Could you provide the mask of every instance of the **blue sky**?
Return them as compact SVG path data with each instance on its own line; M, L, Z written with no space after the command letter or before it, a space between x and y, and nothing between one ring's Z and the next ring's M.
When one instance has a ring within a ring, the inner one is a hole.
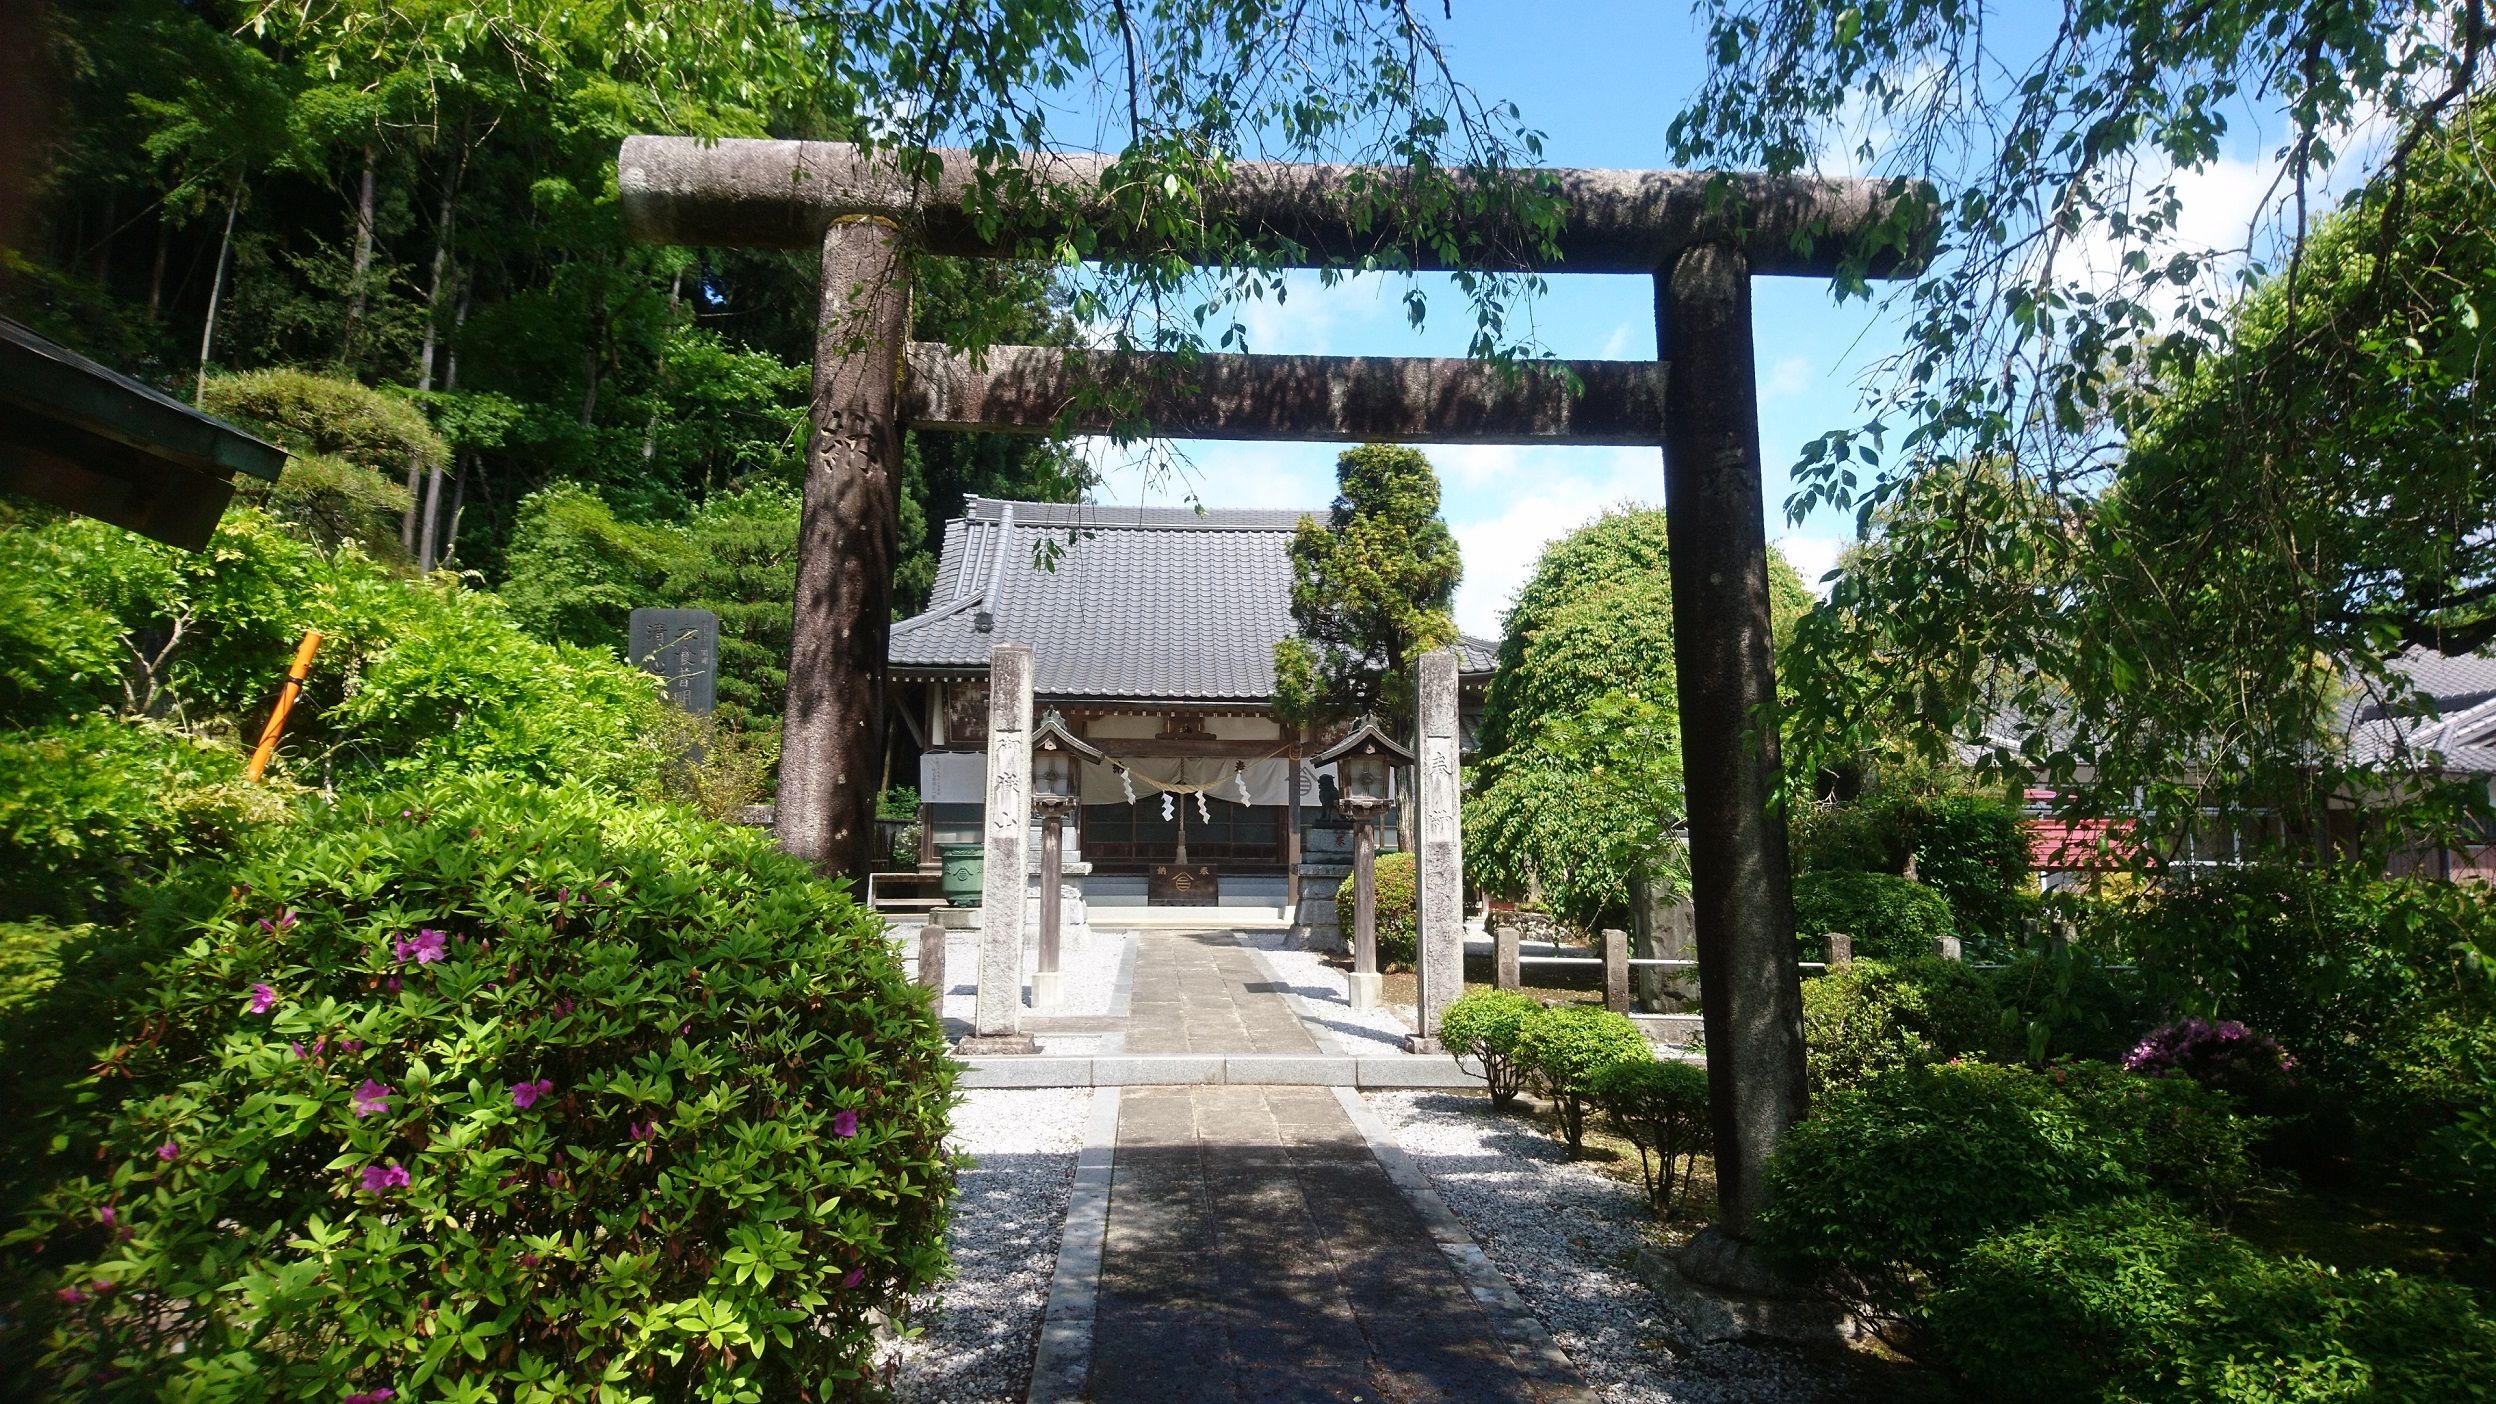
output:
M1666 126L1703 77L1699 20L1691 9L1672 3L1463 3L1442 27L1456 72L1486 97L1517 101L1528 124L1544 131L1548 164L1605 167L1669 166ZM1770 538L1814 581L1855 533L1851 515L1823 510L1798 524L1786 521L1787 471L1804 443L1827 431L1860 423L1866 379L1900 343L1900 316L1859 300L1840 304L1823 280L1762 278L1754 283L1755 336ZM1464 550L1466 577L1457 600L1458 623L1469 633L1496 637L1500 614L1546 544L1615 504L1662 502L1662 460L1654 449L1429 446L1444 487L1444 514ZM1373 279L1322 290L1313 275L1296 282L1286 302L1251 305L1243 315L1255 352L1461 356L1471 325L1462 299L1444 279L1423 279L1434 313L1419 332L1407 326L1398 280ZM1198 501L1207 506L1321 507L1332 498L1335 445L1182 442L1183 470L1173 474L1144 467L1130 453L1095 445L1106 472L1099 499L1122 504ZM1645 277L1557 276L1532 309L1536 331L1551 352L1566 357L1651 358L1655 353L1651 281ZM2212 247L2235 247L2268 181L2268 162L2248 135L2244 157L2186 177L2187 235L2203 231Z

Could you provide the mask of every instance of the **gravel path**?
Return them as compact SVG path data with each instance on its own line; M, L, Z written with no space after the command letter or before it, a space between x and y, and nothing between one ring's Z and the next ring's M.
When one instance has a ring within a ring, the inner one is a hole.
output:
M988 1404L988 1400L1017 1404L1026 1398L1038 1331L1059 1247L1068 1200L1094 1094L1088 1089L970 1090L955 1111L948 1146L975 1161L960 1177L960 1189L947 1239L957 1275L920 1304L915 1318L925 1333L894 1348L887 1360L895 1366L894 1399L902 1404Z
M1586 1378L1610 1404L1689 1404L1696 1401L1814 1401L1852 1398L1849 1382L1788 1354L1727 1343L1685 1350L1662 1306L1626 1264L1652 1231L1643 1190L1566 1159L1565 1149L1527 1115L1493 1113L1482 1095L1379 1091L1364 1098Z

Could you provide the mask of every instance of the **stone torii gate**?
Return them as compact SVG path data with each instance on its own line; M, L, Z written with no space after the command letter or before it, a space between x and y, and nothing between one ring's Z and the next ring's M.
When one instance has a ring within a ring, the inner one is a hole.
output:
M1513 368L1466 360L1209 354L1188 360L999 346L975 360L946 346L908 342L907 253L996 258L1062 231L1041 220L1081 220L1107 254L1132 251L1100 190L1109 156L1031 156L1022 173L1064 200L1018 225L975 207L973 155L934 151L935 176L917 176L848 144L639 136L623 143L618 175L625 216L641 239L686 245L821 248L821 306L778 809L782 846L835 871L861 866L881 760L900 431L905 428L1041 432L1113 428L1077 398L1087 384L1121 387L1151 432L1170 437L1479 443L1657 444L1663 448L1693 888L1724 1229L1738 1238L1760 1206L1759 1165L1806 1103L1785 829L1769 808L1778 768L1774 689L1750 294L1752 275L1831 276L1848 254L1876 248L1875 277L1913 265L1931 228L1929 190L1871 181L1591 169L1519 173L1558 194L1563 213L1547 260L1507 252L1408 250L1417 269L1467 267L1652 276L1661 357L1657 362L1574 361ZM1208 206L1298 264L1341 267L1399 243L1394 211L1372 197L1408 174L1392 169L1248 163L1202 194Z

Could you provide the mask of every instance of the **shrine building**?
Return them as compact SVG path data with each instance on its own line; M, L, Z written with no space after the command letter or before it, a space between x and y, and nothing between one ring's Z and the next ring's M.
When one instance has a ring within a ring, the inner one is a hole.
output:
M1034 650L1034 724L1052 713L1106 759L1083 767L1080 805L1068 841L1085 902L1094 908L1215 904L1296 919L1306 877L1312 902L1331 906L1345 826L1332 810L1333 778L1307 763L1347 728L1307 733L1275 715L1275 646L1296 633L1289 606L1293 574L1287 546L1304 511L1051 504L971 498L964 516L948 523L928 610L893 626L888 657L900 742L919 749L921 866L932 866L945 845L979 842L986 785L987 668L993 646L1019 642ZM1494 645L1464 638L1459 692L1468 737L1494 663Z

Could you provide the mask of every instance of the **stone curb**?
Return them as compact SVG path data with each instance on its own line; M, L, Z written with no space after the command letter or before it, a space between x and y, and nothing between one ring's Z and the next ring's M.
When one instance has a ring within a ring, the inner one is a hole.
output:
M1099 1281L1107 1221L1121 1093L1115 1085L1095 1091L1083 1149L1079 1157L1032 1368L1027 1404L1077 1404L1084 1398L1093 1355Z
M958 1060L963 1067L958 1084L962 1088L1051 1088L1165 1085L1291 1085L1375 1089L1481 1089L1484 1080L1458 1066L1452 1058L1383 1056L1373 1057L1289 1054L1065 1056L1067 1055L977 1055Z
M1599 1396L1585 1384L1570 1359L1431 1186L1426 1175L1353 1089L1337 1088L1335 1096L1392 1183L1397 1186L1475 1300L1520 1372L1541 1387L1535 1398L1557 1404L1599 1404Z

